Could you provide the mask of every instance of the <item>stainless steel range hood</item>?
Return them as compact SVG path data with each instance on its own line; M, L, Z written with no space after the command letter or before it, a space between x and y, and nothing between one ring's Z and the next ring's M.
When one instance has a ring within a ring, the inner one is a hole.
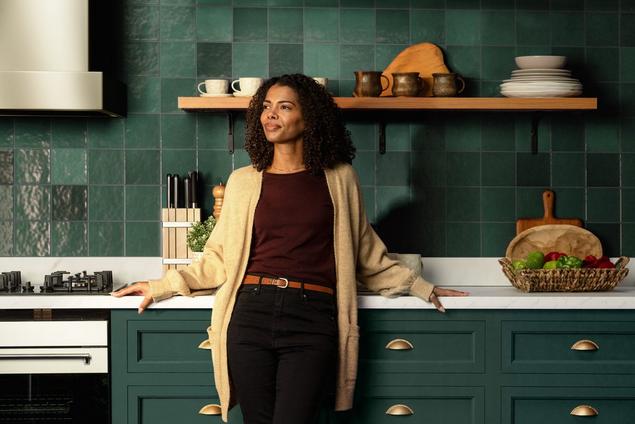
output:
M96 115L113 116L125 116L125 86L98 71L89 71L89 0L0 0L0 115L10 116L29 115L47 116L66 115L92 116Z

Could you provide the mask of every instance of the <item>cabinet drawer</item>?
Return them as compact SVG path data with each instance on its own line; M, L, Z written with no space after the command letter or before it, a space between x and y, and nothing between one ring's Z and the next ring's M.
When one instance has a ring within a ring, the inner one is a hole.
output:
M383 387L378 390L357 399L353 411L353 423L358 424L427 423L460 424L476 424L484 422L484 389L480 387L412 387L408 388L388 387Z
M588 388L566 387L547 388L531 387L503 387L502 394L502 422L516 424L554 423L563 424L570 423L591 422L595 424L623 424L632 423L635 410L635 388ZM597 415L577 416L571 413L578 407L576 414L591 413L597 413Z
M578 373L635 374L635 322L595 322L585 321L581 322L561 321L502 321L502 363L503 371L525 373ZM582 342L582 347L572 348L577 342ZM585 344L587 349L593 350L584 350Z
M482 373L484 369L484 347L485 325L484 321L424 321L402 320L370 320L362 324L360 340L360 361L369 372L380 372L421 373L425 372L442 373Z

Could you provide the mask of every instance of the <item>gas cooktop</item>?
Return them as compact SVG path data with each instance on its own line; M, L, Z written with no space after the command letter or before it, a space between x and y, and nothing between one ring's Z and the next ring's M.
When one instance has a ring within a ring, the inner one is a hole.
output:
M21 271L0 272L0 295L40 295L53 294L76 295L109 294L113 289L113 280L112 271L100 271L89 274L85 271L73 274L67 271L56 271L48 275L45 275L42 284L37 287L28 282L22 282Z

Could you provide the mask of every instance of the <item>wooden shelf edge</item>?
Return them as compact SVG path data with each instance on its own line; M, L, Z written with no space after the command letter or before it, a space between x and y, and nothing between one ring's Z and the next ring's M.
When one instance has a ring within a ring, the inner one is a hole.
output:
M495 97L449 97L445 98L433 97L414 98L410 97L335 97L336 102L340 108L347 110L424 110L507 111L524 111L543 110L547 111L568 110L597 110L597 98L583 97L557 98L517 98ZM178 105L179 109L194 111L210 111L245 110L248 106L251 98L239 98L229 97L219 98L197 97L178 97Z

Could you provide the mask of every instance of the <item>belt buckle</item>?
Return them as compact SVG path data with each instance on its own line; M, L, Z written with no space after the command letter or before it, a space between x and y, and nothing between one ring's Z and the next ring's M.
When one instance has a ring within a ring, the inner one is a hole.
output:
M281 288L287 288L289 284L289 282L287 278L281 277L279 277L274 279L276 287ZM279 286L278 281L284 281L284 285L280 285Z

